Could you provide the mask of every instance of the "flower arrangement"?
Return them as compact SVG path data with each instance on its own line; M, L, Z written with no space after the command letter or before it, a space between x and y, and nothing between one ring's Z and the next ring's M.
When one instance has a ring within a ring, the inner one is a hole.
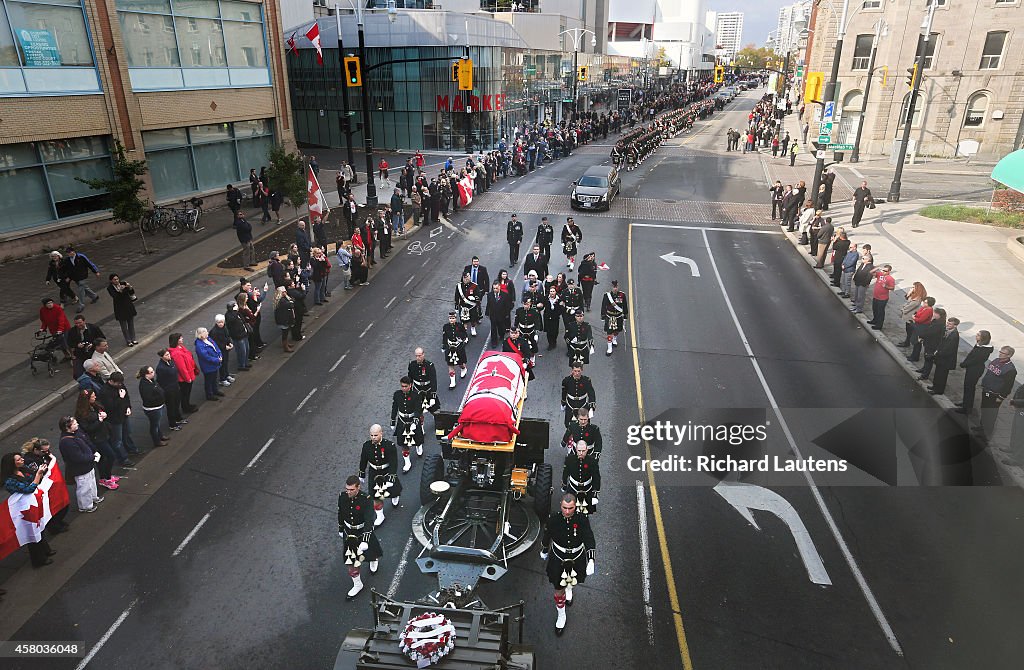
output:
M400 648L410 659L416 663L418 668L424 668L438 662L455 648L455 628L449 619L438 613L426 613L410 619L400 638Z

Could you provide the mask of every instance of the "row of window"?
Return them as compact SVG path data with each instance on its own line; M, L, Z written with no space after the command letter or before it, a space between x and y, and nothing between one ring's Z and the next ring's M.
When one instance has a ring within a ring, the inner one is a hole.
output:
M983 91L979 91L969 96L962 124L964 128L979 128L983 126L986 118L990 100L989 94ZM863 103L863 93L858 90L849 92L843 99L844 116L859 116ZM912 127L919 127L924 105L923 96L919 93L915 103L915 107L912 122ZM904 98L900 112L898 128L902 128L906 121L910 96L909 92Z
M986 35L981 54L979 69L984 70L1000 69L1007 41L1008 31L990 31ZM856 38L852 62L852 70L868 70L870 58L875 36L871 34L859 34ZM941 35L937 33L931 33L924 47L923 69L931 69L934 63L935 54ZM918 46L915 53L921 53L923 36L919 36Z
M862 9L876 9L881 8L884 0L863 0L862 5ZM947 5L947 0L926 0L925 5L926 7L930 7L934 3L938 7L943 7ZM994 5L1017 5L1021 0L994 0Z

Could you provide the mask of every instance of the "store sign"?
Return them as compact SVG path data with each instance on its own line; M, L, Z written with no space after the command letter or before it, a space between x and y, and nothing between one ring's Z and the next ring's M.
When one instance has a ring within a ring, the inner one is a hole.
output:
M458 95L451 97L447 95L436 95L436 112L463 112L472 110L483 111L501 111L505 109L505 94L479 96L473 95L469 96L468 109L464 96Z
M27 29L22 29L17 32L25 58L26 65L31 66L57 67L61 66L60 52L53 34L49 30Z

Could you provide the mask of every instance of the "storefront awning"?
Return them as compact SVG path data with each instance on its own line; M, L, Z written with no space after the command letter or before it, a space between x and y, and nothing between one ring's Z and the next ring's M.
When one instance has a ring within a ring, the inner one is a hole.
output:
M1024 149L1012 152L1000 160L995 166L991 174L992 179L1014 190L1024 192Z

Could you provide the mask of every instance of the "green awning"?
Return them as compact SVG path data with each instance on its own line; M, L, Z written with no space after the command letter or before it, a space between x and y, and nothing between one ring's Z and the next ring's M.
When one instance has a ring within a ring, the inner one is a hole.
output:
M1013 152L1004 157L996 164L991 174L992 179L1014 190L1024 192L1024 149Z

